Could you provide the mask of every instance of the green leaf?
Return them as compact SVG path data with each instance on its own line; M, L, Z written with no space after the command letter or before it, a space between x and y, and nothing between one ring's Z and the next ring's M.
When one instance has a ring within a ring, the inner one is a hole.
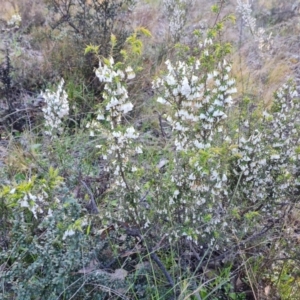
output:
M152 37L152 35L150 31L144 27L139 27L135 30L138 32L139 32L148 37Z
M220 9L218 5L216 4L211 7L211 11L214 13L219 13Z
M111 36L111 40L112 48L114 48L116 46L117 42L116 36L113 34Z
M89 53L93 53L98 54L99 50L99 46L97 46L90 44L91 45L87 45L85 49L84 54L85 55Z

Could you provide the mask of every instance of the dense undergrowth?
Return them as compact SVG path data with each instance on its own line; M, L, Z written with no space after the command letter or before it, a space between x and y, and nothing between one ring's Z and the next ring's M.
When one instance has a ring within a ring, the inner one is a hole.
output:
M159 51L151 52L151 33L146 27L131 25L130 16L137 4L133 1L118 1L50 0L45 2L49 10L49 24L30 23L22 27L23 20L16 9L7 23L5 54L0 68L2 141L8 148L0 172L0 275L1 299L299 299L299 253L297 228L299 221L298 201L300 192L299 97L292 78L276 88L271 105L260 98L251 99L244 91L239 91L237 81L243 80L242 74L233 74L231 61L236 45L226 42L225 35L238 19L242 30L250 29L254 42L262 56L270 48L270 37L257 27L249 5L237 0L236 16L223 13L227 1L221 1L211 7L210 24L193 31L187 44L182 38L188 19L189 7L196 4L191 0L166 0L161 4L169 26L164 44L155 45ZM18 57L12 49L12 41L21 48L23 35L31 33L33 43L40 42L52 47L53 52L46 56L53 64L53 69L44 71L43 78L28 82L18 70ZM18 100L26 93L25 101Z

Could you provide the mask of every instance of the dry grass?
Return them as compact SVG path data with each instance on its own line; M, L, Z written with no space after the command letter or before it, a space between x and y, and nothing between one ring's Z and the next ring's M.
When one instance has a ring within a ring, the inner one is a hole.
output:
M23 28L29 25L42 25L45 20L45 10L46 8L44 2L39 0L0 0L0 20L7 22L11 18L13 14L18 13L22 16L22 23L21 25Z
M266 9L271 10L275 5L278 6L278 1L274 0L259 0L258 2L258 6Z
M6 167L7 173L12 177L19 173L25 174L29 174L36 173L38 167L37 163L39 159L35 150L34 147L35 144L31 136L25 134L25 138L31 138L26 142L29 146L23 145L25 144L14 140L11 140L8 146L6 156L2 159Z
M276 57L272 59L263 65L259 69L253 70L253 68L247 64L245 56L242 56L241 62L238 52L233 57L233 67L232 71L236 79L237 87L238 92L236 96L239 98L245 94L250 95L255 98L259 101L262 101L265 107L268 107L272 104L274 92L287 80L289 75L291 74L291 70L286 62L281 60Z
M17 1L1 0L0 1L0 19L4 21L7 21L11 19L12 15L19 12L19 7L17 3Z

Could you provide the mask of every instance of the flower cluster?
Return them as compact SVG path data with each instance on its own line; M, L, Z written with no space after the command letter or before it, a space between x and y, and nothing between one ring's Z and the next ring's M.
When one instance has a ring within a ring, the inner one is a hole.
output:
M193 0L164 0L163 2L164 10L168 17L169 21L169 29L171 36L174 41L178 41L183 28L186 22L186 17L187 7L191 4Z
M240 14L245 26L249 28L252 34L253 34L258 45L258 48L262 54L264 50L265 51L269 51L271 47L273 42L272 37L272 32L270 35L266 36L265 30L262 28L257 28L256 24L256 20L255 18L251 16L252 12L251 3L250 5L249 0L245 1L247 2L242 2L245 0L237 0L237 5L236 9L239 14Z
M58 187L62 183L62 178L57 175L57 171L51 168L50 167L48 178L37 179L36 175L32 177L27 181L24 181L19 184L15 184L13 187L7 186L2 187L0 197L4 197L6 200L5 204L12 207L21 208L21 211L26 213L30 212L36 220L41 216L39 215L47 213L47 216L49 216L53 213L52 209L56 208L60 201L56 198L51 198L51 194L54 187Z
M10 20L7 21L7 25L11 26L15 26L19 27L20 24L22 20L21 16L17 13L13 14L10 19Z
M30 193L26 194L25 194L23 198L20 202L20 206L28 208L32 213L37 220L37 212L42 213L43 211L39 205L37 204L37 200L42 201L43 199L43 197L38 197Z
M120 69L114 70L114 61L112 57L104 62L103 66L101 61L99 62L99 66L96 70L96 75L100 82L105 82L103 97L106 104L105 108L108 113L106 117L106 120L110 121L111 129L114 130L116 126L120 124L122 117L127 113L131 111L133 107L132 103L128 99L128 93L126 87L122 82L125 78L125 74L126 73L128 80L132 79L136 76L131 67L127 67L124 72ZM105 120L104 112L99 111L97 120Z
M245 3L244 0L237 0L237 5L236 9L238 13L240 13L244 22L245 26L250 28L251 32L254 33L256 28L256 19L251 16L252 10L251 5L249 2L249 0L245 0L247 1Z
M185 62L179 61L172 65L171 61L166 61L167 69L167 74L161 78L157 78L153 83L153 88L159 91L160 95L156 100L163 105L172 106L173 110L167 115L167 119L176 135L175 145L177 151L182 150L187 151L193 148L202 149L209 147L212 140L216 128L220 127L219 131L221 131L220 121L227 117L225 110L232 105L232 94L236 93L235 80L230 77L231 65L225 60L219 64L216 69L208 74L201 69L201 64L199 59L195 59L191 65ZM213 44L211 39L205 41L204 46ZM204 55L209 56L209 51L206 49L203 50Z
M63 120L69 113L69 104L67 98L67 93L63 89L64 80L62 78L55 93L53 91L47 90L41 94L45 101L45 105L42 109L44 116L46 129L45 134L53 137L57 134L61 134L63 131Z

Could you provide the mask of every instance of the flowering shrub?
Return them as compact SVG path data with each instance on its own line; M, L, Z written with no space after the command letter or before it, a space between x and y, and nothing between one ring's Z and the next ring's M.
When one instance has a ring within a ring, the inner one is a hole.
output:
M193 0L164 0L163 3L164 10L168 17L169 21L169 30L171 37L173 41L178 42L183 29L186 23L186 15L188 6L192 4Z
M257 28L256 24L256 20L255 18L251 16L252 12L251 3L250 5L249 0L246 1L242 0L237 0L237 5L236 9L239 14L240 14L243 24L244 25L249 28L250 31L254 36L261 54L265 51L269 51L271 47L273 42L272 39L272 33L268 36L266 36L265 31L263 28Z
M126 80L130 80L136 77L132 68L128 66L122 71L123 64L115 64L112 56L110 59L99 62L99 66L96 70L96 75L100 82L105 82L103 96L104 101L102 107L98 112L97 121L88 124L87 127L92 129L90 135L94 137L95 131L100 133L103 138L105 138L105 142L97 146L100 150L103 158L107 162L105 166L104 171L108 172L113 175L113 180L111 184L112 189L116 192L115 197L119 198L118 204L120 216L118 217L119 221L124 221L124 211L130 214L130 211L134 209L132 201L135 201L133 194L140 188L137 182L128 182L127 174L138 170L130 158L134 155L143 153L140 145L136 142L138 135L133 126L123 127L121 123L127 113L133 109L133 104L129 101L126 84ZM130 195L131 202L127 199L126 195ZM109 208L106 213L109 218L110 216ZM107 122L107 126L104 126L103 122ZM135 214L134 218L131 214L132 219L137 217Z
M46 103L45 107L42 108L43 114L44 114L45 124L46 129L45 134L53 137L57 134L61 134L63 131L63 120L69 113L69 106L67 98L67 93L63 89L64 80L62 78L55 93L53 91L47 90L41 93L41 95L44 99Z
M290 172L294 173L296 169L290 165L291 161L293 165L297 161L296 148L298 144L297 129L299 126L299 119L297 112L299 105L297 99L298 94L293 86L289 83L278 89L275 95L272 112L270 113L266 111L263 112L262 128L255 131L247 140L242 137L239 145L241 157L238 161L238 165L243 173L243 180L241 184L246 186L242 189L245 194L245 198L253 202L260 201L266 201L270 196L272 200L283 201L283 193L292 193L294 189L290 186L291 182ZM251 184L252 189L249 189L247 182ZM278 181L278 176L283 176L280 181Z
M249 27L250 30L253 34L256 30L256 19L253 17L251 15L252 12L251 5L248 0L246 1L241 0L237 0L237 5L236 9L238 13L240 13L246 27Z
M174 147L175 151L168 174L171 184L170 188L172 192L165 200L164 185L158 187L157 194L161 208L158 212L161 219L175 217L178 227L172 234L177 237L184 236L197 242L203 239L211 243L215 242L213 236L217 225L226 226L221 220L222 204L226 198L227 170L217 149L219 140L218 136L223 133L223 121L227 118L226 111L233 103L231 95L236 92L235 80L230 77L231 65L224 60L219 62L211 72L206 71L206 58L213 54L212 49L213 42L210 38L200 45L202 54L199 59L195 58L186 59L191 63L179 61L173 65L170 61L166 61L167 69L167 74L156 79L153 83L153 87L159 91L160 95L156 101L170 108L165 119L170 123L174 137ZM224 142L227 138L225 131L223 136ZM208 235L210 239L206 240Z

